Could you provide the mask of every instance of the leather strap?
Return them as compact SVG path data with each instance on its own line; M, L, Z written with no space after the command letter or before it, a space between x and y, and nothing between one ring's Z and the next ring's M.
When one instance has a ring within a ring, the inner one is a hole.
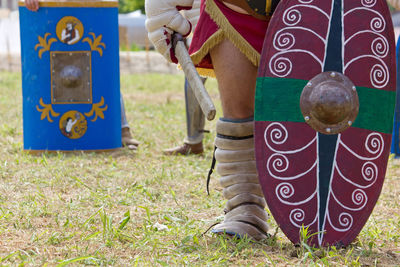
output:
M223 2L232 4L241 8L247 12L249 14L257 19L266 20L268 19L266 18L272 15L272 9L273 3L271 2L278 2L280 1L272 0L222 0Z

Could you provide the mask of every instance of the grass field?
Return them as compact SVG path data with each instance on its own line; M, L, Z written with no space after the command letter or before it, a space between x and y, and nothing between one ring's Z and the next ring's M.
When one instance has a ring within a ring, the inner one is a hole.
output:
M205 138L206 152L203 156L175 157L162 156L161 150L182 142L185 134L185 118L183 94L183 76L152 74L122 76L122 86L128 118L134 131L134 136L142 142L137 153L124 149L111 153L55 153L32 155L23 151L21 89L20 74L0 72L0 266L63 266L67 265L164 266L200 265L205 266L304 266L400 266L400 160L391 159L381 197L372 215L356 241L345 249L326 248L314 249L304 245L294 247L270 218L272 239L257 243L246 240L233 240L203 232L215 222L221 219L224 203L217 174L213 174L210 197L205 192L206 177L212 156L215 121L205 125L211 132ZM218 96L215 81L207 81L207 86L213 98L218 102Z

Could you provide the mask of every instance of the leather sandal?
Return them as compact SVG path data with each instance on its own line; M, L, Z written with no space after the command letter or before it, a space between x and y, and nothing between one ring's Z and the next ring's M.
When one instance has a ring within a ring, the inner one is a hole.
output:
M121 129L121 137L122 145L127 147L131 150L136 150L138 147L140 143L140 142L132 137L129 127L126 127Z
M179 146L164 150L163 153L165 155L181 155L200 154L204 152L202 151L204 151L202 142L201 142L197 144L191 144L185 143L181 146Z

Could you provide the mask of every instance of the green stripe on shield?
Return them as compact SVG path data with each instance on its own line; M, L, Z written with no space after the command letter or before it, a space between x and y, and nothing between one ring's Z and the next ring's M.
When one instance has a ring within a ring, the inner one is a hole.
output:
M277 121L300 122L305 122L301 112L299 102L302 91L308 81L295 79L276 78L264 77L259 77L257 80L255 102L255 121ZM395 104L395 92L368 88L364 87L357 87L358 96L360 105L359 109L359 113L353 125L355 127L383 133L391 134L393 125L393 112Z

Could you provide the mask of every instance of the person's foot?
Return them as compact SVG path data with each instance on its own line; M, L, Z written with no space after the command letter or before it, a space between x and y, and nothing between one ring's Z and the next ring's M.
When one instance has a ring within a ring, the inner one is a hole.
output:
M246 237L257 241L268 238L268 214L265 210L266 203L261 186L259 182L254 151L254 121L238 122L219 119L216 126L217 136L215 140L216 149L214 154L215 159L218 163L216 170L220 177L220 184L223 189L222 194L227 200L224 212L224 221L216 225L212 230L213 233L220 234L242 238Z
M196 154L200 154L204 151L202 142L201 142L197 144L191 144L185 143L181 146L179 146L172 148L164 150L163 153L165 155L183 155Z
M133 138L130 131L129 127L125 127L121 129L121 137L122 145L127 147L128 149L132 150L136 150L138 147L140 143L140 142L134 139Z

